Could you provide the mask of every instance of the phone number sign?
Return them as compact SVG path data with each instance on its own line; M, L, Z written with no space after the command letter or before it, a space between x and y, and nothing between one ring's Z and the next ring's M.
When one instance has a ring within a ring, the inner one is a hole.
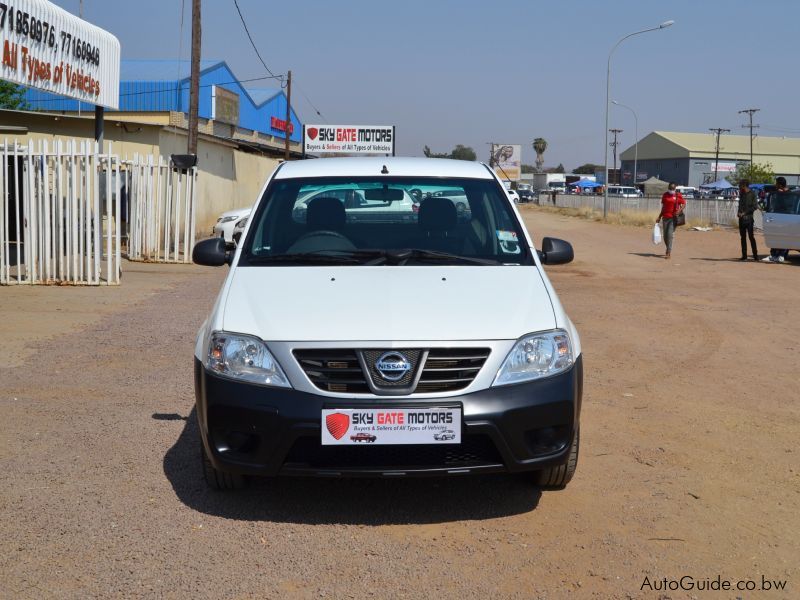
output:
M0 66L0 79L114 109L119 109L120 44L115 36L69 13L46 0L0 0L0 47L3 51Z

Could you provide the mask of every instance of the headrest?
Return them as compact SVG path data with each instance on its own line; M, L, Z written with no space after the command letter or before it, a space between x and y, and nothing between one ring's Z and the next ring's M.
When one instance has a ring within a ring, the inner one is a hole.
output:
M426 231L436 231L440 232L454 229L457 225L457 212L454 204L450 199L442 197L430 197L422 201L419 211L419 224L422 229Z
M338 230L343 228L346 222L346 216L345 209L342 202L336 198L332 197L318 197L309 202L307 206L306 222L309 229L314 230Z

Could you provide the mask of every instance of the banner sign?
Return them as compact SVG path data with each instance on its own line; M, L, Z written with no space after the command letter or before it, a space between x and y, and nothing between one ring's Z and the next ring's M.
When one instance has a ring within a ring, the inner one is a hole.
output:
M239 94L218 86L214 85L212 88L212 119L222 122L235 125L239 125L240 105Z
M305 125L304 130L304 153L321 154L330 153L353 154L395 154L395 126L355 125Z
M2 50L2 61L0 65L0 79L113 109L119 108L120 43L115 36L69 13L46 0L0 0L0 46Z
M499 178L503 180L517 181L521 179L521 145L492 144L492 163Z

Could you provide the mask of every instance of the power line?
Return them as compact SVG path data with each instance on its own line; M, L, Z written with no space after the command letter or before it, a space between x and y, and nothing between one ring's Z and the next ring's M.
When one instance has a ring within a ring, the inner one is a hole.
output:
M730 132L730 129L718 128L711 128L708 130L714 132L716 136L715 149L715 162L714 177L714 181L717 181L718 177L719 151L720 153L720 138L722 133L726 133Z
M259 50L256 46L247 26L246 22L243 16L240 8L238 4L238 0L233 0L235 6L239 15L242 24L249 40L257 56L264 67L267 71L271 75L275 78L279 78L283 82L283 76L275 76L273 72L269 68L260 54Z
M267 80L277 78L274 76L265 76L261 77L207 84L200 85L201 88L258 81ZM178 91L186 88L183 87L176 87L174 88L168 88L160 90L151 90L126 93L118 95L122 97L162 93ZM64 101L64 98L46 98L27 101L34 104L39 103L57 102Z
M749 128L750 132L750 164L752 167L753 161L753 142L754 138L753 129L759 127L759 125L753 125L753 114L761 109L755 108L750 108L738 111L739 115L745 113L749 115L749 125L743 125L742 128Z
M311 101L302 89L299 87L295 81L294 85L300 93L308 103L313 109L318 116L327 124L328 122L326 118L322 114L319 110Z

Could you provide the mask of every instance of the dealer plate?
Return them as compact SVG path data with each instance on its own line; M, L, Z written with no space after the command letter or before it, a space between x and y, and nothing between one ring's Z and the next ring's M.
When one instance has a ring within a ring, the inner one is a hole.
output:
M326 445L373 445L428 444L461 444L461 408L354 408L352 409L323 409L321 419L321 444Z

